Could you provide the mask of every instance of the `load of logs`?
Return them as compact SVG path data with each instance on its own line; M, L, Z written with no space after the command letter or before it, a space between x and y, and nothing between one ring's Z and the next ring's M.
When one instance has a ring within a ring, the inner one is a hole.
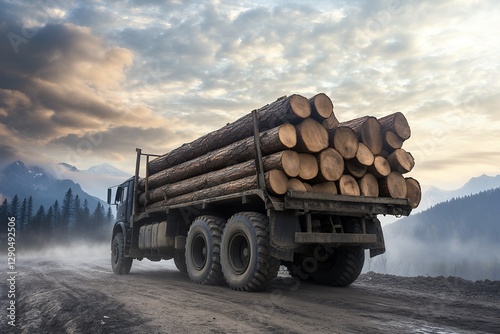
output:
M416 179L402 176L411 171L415 164L413 156L402 148L403 142L411 136L411 130L405 117L400 111L378 119L372 116L366 116L340 123L333 111L333 103L327 95L320 93L309 99L299 95L285 96L257 110L255 115L260 135L254 137L254 119L251 112L245 116L151 161L147 165L149 178L140 180L139 188L142 192L137 200L140 206L154 206L172 205L256 189L259 183L257 174L255 137L259 139L265 183L268 193L272 195L284 195L288 191L296 191L359 196L407 198L413 208L417 207L421 198L421 187Z

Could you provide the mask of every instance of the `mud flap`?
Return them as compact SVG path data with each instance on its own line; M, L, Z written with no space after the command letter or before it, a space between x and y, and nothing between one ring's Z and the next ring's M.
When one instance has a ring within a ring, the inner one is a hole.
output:
M295 242L295 233L300 231L300 226L299 219L293 212L283 211L278 212L274 210L269 210L268 214L270 227L270 235L271 255L276 258L287 261L293 261L294 251L297 246Z
M370 258L372 258L378 255L384 254L386 250L385 245L385 243L383 233L380 221L376 217L372 217L372 224L368 224L367 227L367 231L368 233L372 233L377 235L377 243L371 247L370 248Z

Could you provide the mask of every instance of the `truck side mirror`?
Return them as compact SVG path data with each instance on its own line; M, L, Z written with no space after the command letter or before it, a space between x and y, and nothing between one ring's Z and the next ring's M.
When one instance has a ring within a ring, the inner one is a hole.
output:
M112 193L112 189L110 188L108 188L107 193L107 204L109 205L113 204L111 202Z

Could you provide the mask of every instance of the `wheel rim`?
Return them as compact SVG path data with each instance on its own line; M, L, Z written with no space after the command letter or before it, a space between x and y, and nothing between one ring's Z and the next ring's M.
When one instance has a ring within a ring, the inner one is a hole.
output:
M250 249L248 240L246 236L242 233L238 233L232 237L229 243L228 252L231 269L235 274L241 274L245 272L249 265L250 259Z
M193 239L192 245L191 247L192 261L194 266L196 270L201 270L205 267L207 260L207 247L206 240L202 234L197 234Z

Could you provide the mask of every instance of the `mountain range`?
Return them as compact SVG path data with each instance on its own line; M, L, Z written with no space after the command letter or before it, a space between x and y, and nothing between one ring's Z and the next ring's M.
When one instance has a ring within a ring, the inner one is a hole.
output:
M428 209L397 221L383 227L387 250L386 254L367 261L365 269L390 274L406 276L428 275L435 276L457 276L472 280L500 280L500 188L496 188L461 197L455 197L435 205ZM468 190L476 189L481 180L491 180L483 177L475 178L468 186ZM483 183L484 187L489 187L492 183Z
M16 194L21 203L25 197L27 199L32 195L33 203L33 207L35 212L41 204L46 208L50 207L57 200L60 205L66 191L71 188L74 196L79 195L82 204L86 199L91 210L96 207L98 202L105 204L102 200L85 192L80 185L69 179L59 179L48 173L42 167L36 166L28 167L21 161L15 161L3 169L0 174L0 194L5 198L11 201Z

